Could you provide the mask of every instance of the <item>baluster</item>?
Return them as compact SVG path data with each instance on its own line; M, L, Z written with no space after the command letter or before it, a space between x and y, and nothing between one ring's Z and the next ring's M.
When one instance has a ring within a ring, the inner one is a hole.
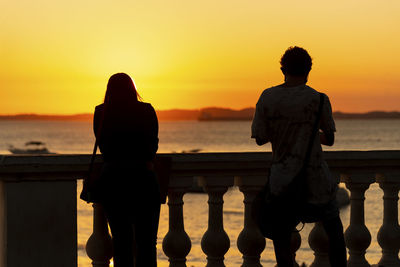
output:
M257 194L262 188L265 182L265 176L261 177L235 177L235 185L239 186L240 191L244 194L244 228L240 233L237 240L237 245L239 250L243 255L243 262L242 267L261 267L260 260L260 256L266 245L265 239L262 235L251 216L251 206L253 201Z
M328 237L323 227L321 222L316 222L318 223L315 223L313 228L309 235L308 241L309 243L310 248L314 251L314 260L310 267L315 267L330 266L328 254L328 248L329 244Z
M383 199L384 201L383 223L379 230L377 237L378 242L382 249L382 256L379 262L378 266L400 266L400 261L398 256L400 247L400 230L398 220L398 194L400 187L400 178L397 174L397 176L378 176L377 181L384 194Z
M170 180L168 195L169 217L169 230L165 237L164 237L162 245L164 253L169 257L170 267L186 267L186 257L189 253L191 249L191 241L184 228L183 209L183 196L192 183L192 178L186 179L189 177L180 177L184 179L175 178Z
M369 186L374 180L372 174L369 179L366 174L360 175L346 176L344 180L346 187L351 191L350 200L351 205L350 218L350 224L345 233L345 239L346 245L349 251L348 267L358 266L370 266L365 257L366 250L369 246L371 242L371 236L369 231L365 224L364 208L365 192L369 187Z
M113 254L111 237L109 234L107 221L105 215L103 208L100 204L93 204L93 210L94 208L93 217L93 233L89 238L86 244L86 251L88 256L92 261L93 267L108 267Z
M209 208L208 229L204 234L201 241L201 246L203 251L207 256L207 267L219 267L224 266L224 256L230 246L230 240L223 227L223 194L227 191L228 187L233 185L233 177L199 177L199 185L203 186L204 190L208 194L209 198L208 202Z
M291 242L291 252L293 253L294 267L299 267L299 265L296 260L296 254L297 250L301 247L301 236L299 232L294 232L292 233Z

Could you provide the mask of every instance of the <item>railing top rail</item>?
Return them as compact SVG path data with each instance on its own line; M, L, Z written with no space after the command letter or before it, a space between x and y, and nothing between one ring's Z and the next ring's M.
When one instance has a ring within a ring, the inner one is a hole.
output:
M227 153L161 153L156 156L159 158L171 158L171 176L193 176L210 175L217 176L234 175L238 176L243 175L256 176L261 175L265 175L271 163L272 156L271 152L231 152ZM70 155L64 154L54 155L0 155L0 180L13 178L24 179L71 179L81 179L87 170L90 159L90 155L84 154L76 154ZM387 150L383 151L330 151L324 152L324 156L333 172L345 172L349 170L357 171L361 170L370 171L400 171L400 150ZM95 162L100 163L102 160L99 154Z

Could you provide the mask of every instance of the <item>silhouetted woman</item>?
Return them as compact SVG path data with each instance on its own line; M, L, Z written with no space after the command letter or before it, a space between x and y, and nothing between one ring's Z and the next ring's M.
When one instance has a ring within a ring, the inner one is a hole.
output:
M158 120L154 109L150 104L139 101L139 97L132 79L127 74L118 73L111 76L108 82L104 103L96 107L94 117L94 130L104 161L101 177L105 189L102 198L102 202L112 234L114 249L114 267L150 267L157 266L156 245L160 206L159 189L153 167L153 162L158 146Z

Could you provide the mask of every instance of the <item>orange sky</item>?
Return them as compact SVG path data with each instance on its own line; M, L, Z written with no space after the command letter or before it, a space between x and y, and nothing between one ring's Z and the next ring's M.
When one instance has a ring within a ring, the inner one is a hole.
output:
M372 0L300 1L296 0L278 1L256 0L252 1L226 0L183 1L179 0L118 1L94 0L76 1L24 0L12 1L0 0L0 59L0 114L31 113L69 114L74 113L92 112L95 105L102 101L109 76L117 72L126 72L134 78L140 94L157 109L184 108L190 109L211 106L242 108L254 105L263 89L280 83L283 79L279 69L279 60L286 47L297 45L306 48L313 58L314 63L309 82L311 86L328 94L335 111L360 112L375 110L400 110L400 0Z

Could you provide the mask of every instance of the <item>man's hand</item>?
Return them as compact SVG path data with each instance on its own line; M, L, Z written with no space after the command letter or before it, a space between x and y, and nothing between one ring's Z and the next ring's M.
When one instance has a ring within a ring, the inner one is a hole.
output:
M255 138L256 140L257 145L259 145L260 146L265 144L268 143L268 140L255 137L257 138Z
M329 133L319 132L320 136L320 143L324 145L331 146L334 144L334 132Z

